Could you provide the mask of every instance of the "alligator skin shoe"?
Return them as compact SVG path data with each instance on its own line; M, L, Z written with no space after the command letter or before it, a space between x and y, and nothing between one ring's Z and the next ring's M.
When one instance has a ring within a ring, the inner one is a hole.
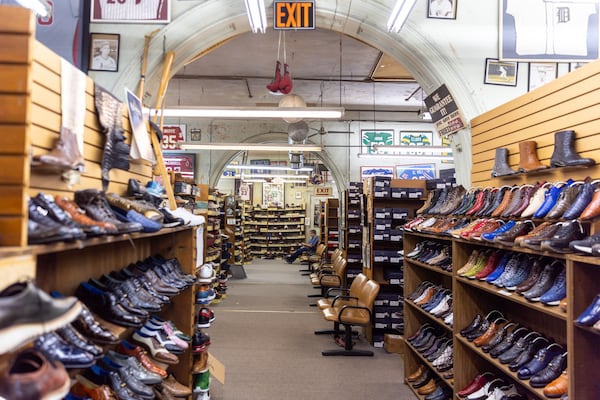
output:
M508 367L511 371L516 372L520 369L526 364L530 362L538 351L545 347L549 346L550 344L549 340L541 336L539 336L530 342L522 353L510 363Z
M567 394L568 390L568 373L566 369L560 376L545 386L543 392L546 397L553 398L559 398Z
M585 183L579 186L579 190L577 196L573 202L567 210L563 213L562 218L568 220L578 218L591 201L593 197L594 193L594 188L590 180L586 179Z
M511 229L504 233L496 236L493 240L493 242L507 246L513 246L514 242L517 237L525 235L535 228L535 226L531 220L527 220L525 221L518 221Z
M591 303L575 321L576 324L583 326L591 326L595 324L600 318L600 295L597 295Z
M569 246L571 242L583 239L586 235L580 222L576 220L569 221L561 223L561 226L551 238L546 240L542 241L540 246L541 250L546 250L561 253L568 253L573 251Z
M566 359L567 353L565 353L556 355L544 369L531 376L530 381L530 385L535 388L540 388L544 387L551 382L559 377L562 372L566 367Z
M541 244L544 240L549 240L558 230L562 225L559 223L552 224L546 225L546 227L537 233L529 235L529 234L522 238L519 242L520 246L528 248L539 251ZM518 238L514 240L517 241Z
M541 296L549 290L552 286L554 282L555 278L562 269L564 269L564 264L558 260L554 262L546 265L542 271L539 280L535 283L533 287L527 291L523 292L522 295L528 300L534 302L539 301Z
M578 194L579 190L578 186L582 184L582 182L575 182L566 189L562 191L556 203L552 209L548 213L545 217L548 219L557 219L561 218L563 214L573 203Z
M517 371L518 378L523 380L531 378L534 375L546 368L551 361L557 356L562 356L564 353L564 349L560 345L553 343L547 347L540 349L531 360Z

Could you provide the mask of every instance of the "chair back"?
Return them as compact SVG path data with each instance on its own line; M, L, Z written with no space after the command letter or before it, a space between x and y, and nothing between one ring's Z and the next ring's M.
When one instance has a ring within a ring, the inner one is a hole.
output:
M342 258L338 258L337 262L333 267L334 273L338 276L343 279L345 276L345 272L347 264L347 260L345 258L341 257Z
M369 309L372 313L374 302L378 294L380 289L380 284L373 280L368 280L364 285L359 298L359 305Z
M320 243L320 244L317 245L315 252L316 255L320 257L323 256L324 253L326 249L327 248L325 244Z
M332 261L332 262L339 257L342 256L343 252L340 248L337 248L333 251L331 259Z
M363 287L365 285L368 280L367 276L362 273L359 273L354 279L351 285L350 286L349 292L349 296L354 297L359 297Z

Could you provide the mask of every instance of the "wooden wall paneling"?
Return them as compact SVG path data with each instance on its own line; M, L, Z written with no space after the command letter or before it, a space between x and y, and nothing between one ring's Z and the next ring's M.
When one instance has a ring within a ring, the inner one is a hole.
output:
M36 258L29 252L25 252L25 254L19 254L10 256L6 256L4 251L3 255L0 259L0 291L16 282L25 278L28 279L36 279ZM19 253L23 253L20 250Z

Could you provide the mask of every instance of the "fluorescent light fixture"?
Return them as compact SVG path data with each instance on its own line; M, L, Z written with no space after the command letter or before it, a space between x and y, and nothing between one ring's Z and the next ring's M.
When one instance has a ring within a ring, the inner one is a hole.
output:
M250 25L253 33L258 33L259 31L262 33L266 33L267 24L266 13L265 7L264 0L245 0L246 9Z
M443 153L448 153L452 152L452 148L448 147L440 146L415 146L393 145L373 145L373 149L376 151L399 150L402 152L394 153L392 154L397 155L409 155L405 152L413 152L417 151L422 152L427 152L440 154Z
M267 165L242 165L230 164L225 167L229 169L250 170L266 170L285 171L289 171L310 172L314 169L311 167L293 168L285 166Z
M250 174L248 175L242 175L241 178L243 179L248 178L252 179L257 178L267 179L274 178L279 178L286 179L284 178L297 179L307 179L311 177L308 175L303 175L279 174Z
M322 147L318 145L305 145L297 144L293 145L289 144L268 144L246 143L184 143L180 142L179 145L181 149L194 150L219 150L242 151L283 151L287 152L292 151L296 151L300 152L307 151L319 152L322 151ZM262 166L258 165L255 169L261 169Z
M51 7L46 1L42 0L16 0L20 5L33 11L39 16L43 17L47 17L49 15Z
M285 179L284 178L283 183L306 183L306 180L289 180Z
M274 118L281 118L292 119L296 118L305 119L340 119L344 114L344 108L304 107L187 107L185 108L167 108L162 111L162 116L167 117L210 118L244 118L242 119L257 118L267 119ZM160 113L160 111L153 109L152 113Z
M387 27L388 31L399 32L407 19L417 0L397 0L392 12L389 18L387 23Z
M243 182L250 183L264 183L267 181L264 179L242 179Z
M425 155L391 154L363 154L359 153L356 157L362 158L366 158L383 157L387 158L391 157L398 158L415 158L425 160L444 160L453 161L454 157L450 156L430 155Z

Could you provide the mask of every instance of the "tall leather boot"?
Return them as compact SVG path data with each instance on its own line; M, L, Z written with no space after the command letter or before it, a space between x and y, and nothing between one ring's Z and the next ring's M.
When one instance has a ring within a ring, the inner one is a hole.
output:
M571 130L567 130L563 131L555 132L555 141L554 150L550 162L551 167L582 166L591 166L595 164L594 160L590 158L581 158L574 148L575 135L575 131Z
M84 160L79 150L76 134L69 129L64 127L61 127L60 137L55 146L49 153L44 154L33 157L32 166L42 168L58 170L75 170L83 172L84 168Z
M520 155L519 172L526 172L538 170L548 168L544 165L538 160L536 149L538 144L534 141L525 141L519 143L519 151Z
M498 148L496 149L494 166L492 170L491 175L493 177L512 175L517 172L511 169L508 163L508 148Z

